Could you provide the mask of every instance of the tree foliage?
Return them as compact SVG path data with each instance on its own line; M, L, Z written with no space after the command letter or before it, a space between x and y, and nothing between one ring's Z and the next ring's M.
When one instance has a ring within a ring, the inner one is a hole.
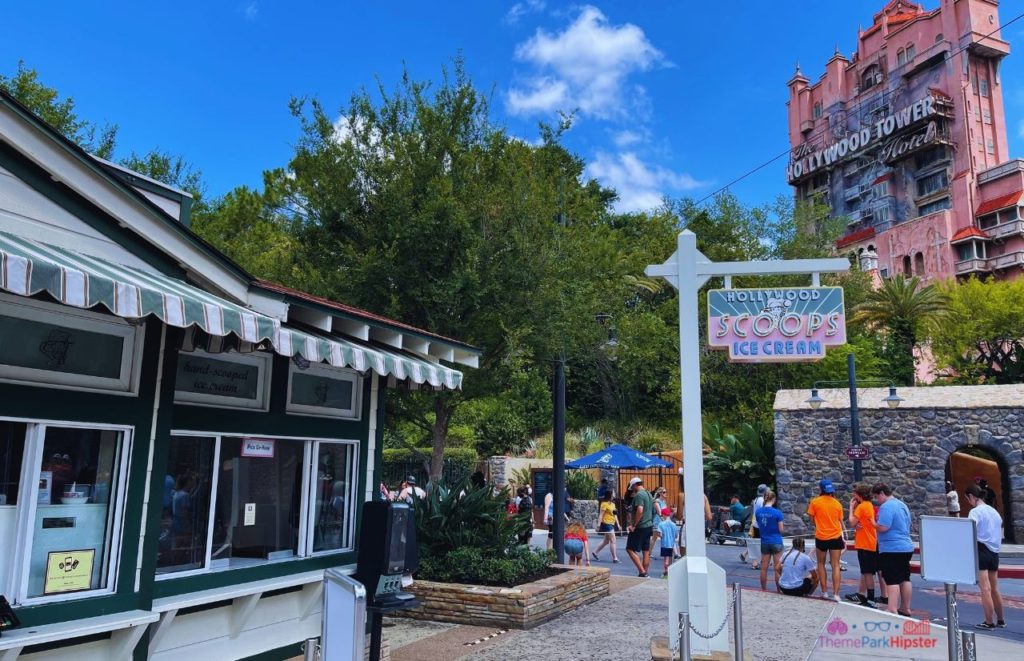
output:
M963 383L986 383L1003 384L1024 382L1024 280L1005 281L991 280L983 281L972 278L962 283L949 281L940 285L946 301L946 314L934 321L931 327L932 350L940 365L952 368L955 381Z

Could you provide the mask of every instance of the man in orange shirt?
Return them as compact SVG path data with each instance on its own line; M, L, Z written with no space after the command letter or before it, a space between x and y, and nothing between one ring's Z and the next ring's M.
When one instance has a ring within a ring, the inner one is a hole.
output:
M823 478L819 483L820 495L810 501L807 512L814 524L818 579L821 590L826 599L838 598L841 581L840 559L845 547L843 528L844 511L842 505L835 497L835 490L831 481ZM831 565L833 590L829 592L827 586L827 576L825 566L826 553Z
M855 529L855 545L861 575L858 592L846 595L844 599L871 607L875 607L875 585L874 576L878 569L877 536L874 507L871 501L871 486L861 483L856 486L854 494L850 501L848 524Z

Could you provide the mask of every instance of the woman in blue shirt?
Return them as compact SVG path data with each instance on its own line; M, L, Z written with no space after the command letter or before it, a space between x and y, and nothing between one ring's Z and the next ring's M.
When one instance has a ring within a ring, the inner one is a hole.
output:
M759 530L761 547L760 576L761 589L766 591L768 563L770 559L777 591L779 588L779 576L781 572L781 565L780 560L783 549L782 535L784 531L783 513L775 507L776 501L776 495L770 489L765 491L763 498L763 505L757 509L755 516Z
M872 495L880 505L876 520L876 528L878 532L878 564L886 585L887 611L908 617L912 616L910 607L912 592L910 563L915 547L910 535L911 517L909 510L903 502L892 495L891 489L885 483L878 483L872 489Z

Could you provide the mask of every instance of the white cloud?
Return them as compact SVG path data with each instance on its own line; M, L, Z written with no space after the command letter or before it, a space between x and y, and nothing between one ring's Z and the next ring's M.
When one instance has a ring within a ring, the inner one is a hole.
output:
M503 20L508 24L513 25L518 23L520 19L529 14L537 12L543 11L546 6L544 0L526 0L521 2L517 2L509 9Z
M258 3L254 0L252 0L245 5L242 10L244 17L247 21L255 21L258 15L259 11Z
M614 188L620 196L615 205L616 211L625 212L647 210L660 206L665 195L692 190L707 186L709 182L701 181L686 173L677 173L661 166L645 164L634 152L627 151L614 155L599 151L588 167L588 175L600 181L604 186Z
M619 132L614 135L613 138L614 143L620 148L624 148L645 141L648 137L643 133L627 129Z
M645 90L639 86L630 86L629 93L624 93L627 80L633 73L648 70L657 65L670 66L662 53L650 43L642 29L633 24L611 25L605 15L596 7L584 6L575 20L562 32L550 33L540 27L531 38L517 46L515 55L518 60L533 65L535 72L526 78L525 90L512 88L506 98L510 113L526 115L561 110L571 111L578 108L581 113L603 119L626 116L627 112L646 100Z

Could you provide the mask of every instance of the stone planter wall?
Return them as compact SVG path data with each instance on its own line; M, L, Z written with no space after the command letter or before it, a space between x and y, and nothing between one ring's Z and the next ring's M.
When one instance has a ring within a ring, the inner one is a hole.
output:
M408 590L424 603L420 608L400 612L395 614L416 619L510 629L529 629L608 595L610 570L606 568L578 568L555 564L554 568L569 570L556 575L512 588L488 587L417 580Z

